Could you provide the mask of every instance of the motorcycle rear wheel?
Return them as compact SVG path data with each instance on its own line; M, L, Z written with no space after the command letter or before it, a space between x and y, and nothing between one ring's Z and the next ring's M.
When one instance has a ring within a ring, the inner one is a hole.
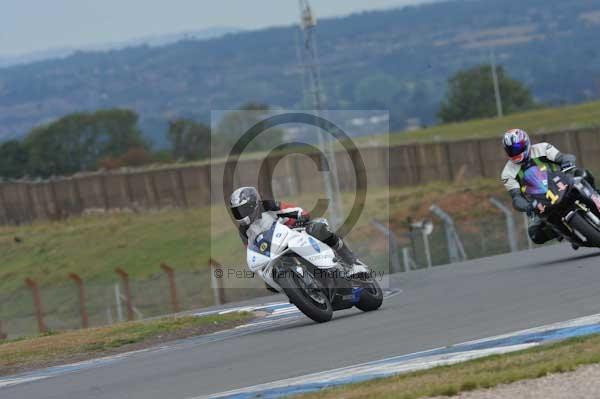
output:
M358 302L355 306L359 309L365 312L377 310L382 305L383 299L383 292L380 286L377 281L373 280L364 285L360 298Z

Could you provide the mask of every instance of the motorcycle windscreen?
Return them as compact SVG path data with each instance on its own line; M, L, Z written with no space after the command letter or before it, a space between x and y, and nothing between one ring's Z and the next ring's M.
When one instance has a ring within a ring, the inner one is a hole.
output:
M523 176L523 182L525 189L524 193L533 196L545 196L548 191L548 170L546 166L539 166L535 165L525 170Z

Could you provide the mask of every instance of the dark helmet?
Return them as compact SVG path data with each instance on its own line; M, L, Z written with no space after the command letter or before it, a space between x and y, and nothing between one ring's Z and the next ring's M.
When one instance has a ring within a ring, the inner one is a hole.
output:
M503 145L506 152L511 161L517 164L523 163L529 159L531 146L530 140L528 134L524 130L518 129L511 129L504 134Z
M262 211L260 194L258 192L255 187L240 187L231 194L230 201L230 207L233 216L241 226L247 226L251 224L256 220L259 219Z

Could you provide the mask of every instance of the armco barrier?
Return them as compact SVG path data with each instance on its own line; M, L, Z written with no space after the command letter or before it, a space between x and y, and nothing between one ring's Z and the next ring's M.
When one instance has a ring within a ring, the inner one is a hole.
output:
M207 165L177 165L165 168L95 173L40 181L13 181L0 183L0 224L15 224L28 223L37 219L59 219L92 210L118 210L127 209L135 211L173 207L181 208L206 206L211 202L211 190L219 190L220 180L213 177L222 175L223 163ZM370 187L394 186L400 187L437 181L446 181L474 177L497 178L506 160L497 138L410 144L387 147L374 147L361 149ZM274 190L280 195L310 194L321 191L323 184L312 159L314 154L284 156L275 155L267 161L267 167L273 171ZM579 164L593 170L600 171L600 128L583 129L536 135L535 141L550 141L563 151L577 155ZM236 185L254 184L261 162L256 160L241 160L234 180ZM336 153L340 186L343 191L351 191L354 186L354 178L347 153ZM219 196L213 196L212 200L217 200Z

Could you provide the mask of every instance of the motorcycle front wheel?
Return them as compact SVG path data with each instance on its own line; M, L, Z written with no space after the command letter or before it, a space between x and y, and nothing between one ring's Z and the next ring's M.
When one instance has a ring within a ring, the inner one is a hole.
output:
M290 300L300 311L313 320L320 323L330 321L333 314L332 306L322 286L316 278L308 271L304 269L304 276L301 276L289 269L277 276L276 280Z
M581 214L579 213L574 214L569 222L572 228L576 230L589 240L586 243L587 246L596 247L600 247L600 230L596 227Z

